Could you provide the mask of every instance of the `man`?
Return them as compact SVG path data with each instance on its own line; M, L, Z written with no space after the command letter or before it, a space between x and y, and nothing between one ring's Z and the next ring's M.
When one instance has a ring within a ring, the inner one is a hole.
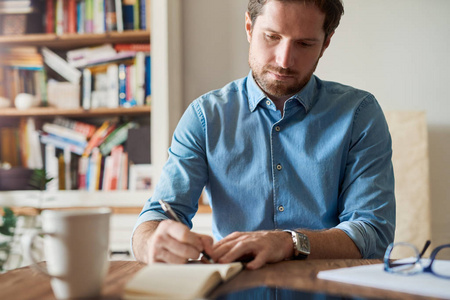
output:
M265 264L287 259L310 258L379 258L393 239L395 224L394 182L391 159L391 140L384 116L375 98L370 93L335 83L322 81L313 74L320 58L328 46L343 12L340 0L250 0L245 18L245 27L250 45L249 56L250 73L247 77L233 82L219 90L208 93L195 100L182 117L174 134L169 157L153 196L145 205L137 223L133 236L133 251L137 259L146 263L157 262L183 263L190 258L197 258L203 250L216 262L225 263L243 259L248 260L247 269L257 269ZM211 237L190 232L191 219L197 211L198 198L204 186L213 210L213 232L218 242L214 244ZM159 198L168 201L184 224L167 220L158 202Z

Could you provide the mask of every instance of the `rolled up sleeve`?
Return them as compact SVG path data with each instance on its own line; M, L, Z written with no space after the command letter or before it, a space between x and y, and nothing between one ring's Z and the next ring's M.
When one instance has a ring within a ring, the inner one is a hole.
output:
M370 94L360 105L355 114L349 151L339 199L339 214L340 224L335 227L344 231L354 242L359 249L363 258L382 258L386 247L394 240L395 224L395 213L394 176L392 164L392 143L387 123L381 109L374 97Z

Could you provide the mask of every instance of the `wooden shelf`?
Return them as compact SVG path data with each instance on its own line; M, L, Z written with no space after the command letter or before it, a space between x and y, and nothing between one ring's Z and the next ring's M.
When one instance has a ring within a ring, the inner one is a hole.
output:
M0 36L0 47L27 46L44 46L52 48L65 49L71 49L107 43L128 43L131 41L134 43L143 43L150 42L150 31L144 30L128 30L130 31L118 32L111 32L100 34L65 34L61 35L51 34L30 34L6 36Z
M82 118L115 116L133 116L150 114L151 110L150 106L134 106L136 107L125 108L121 107L117 108L98 108L87 110L81 108L75 109L62 109L51 107L41 107L33 108L25 110L19 110L15 108L2 108L0 111L0 117L29 117L33 116L48 117L61 116Z

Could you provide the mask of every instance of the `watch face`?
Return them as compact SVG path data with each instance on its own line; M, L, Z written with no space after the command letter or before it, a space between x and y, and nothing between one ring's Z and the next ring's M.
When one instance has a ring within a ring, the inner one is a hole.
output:
M309 239L304 234L298 233L298 240L299 242L298 247L299 245L298 250L304 254L309 254L310 252L310 248Z

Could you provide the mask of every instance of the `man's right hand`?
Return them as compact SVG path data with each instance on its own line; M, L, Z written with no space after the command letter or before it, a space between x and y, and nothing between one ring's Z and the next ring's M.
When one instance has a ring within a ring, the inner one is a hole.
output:
M212 249L213 241L212 237L192 232L187 226L181 223L170 220L162 221L151 221L140 224L133 234L133 251L137 260L146 263L162 262L169 263L176 263L180 264L185 263L189 259L198 259L202 251L212 255Z

